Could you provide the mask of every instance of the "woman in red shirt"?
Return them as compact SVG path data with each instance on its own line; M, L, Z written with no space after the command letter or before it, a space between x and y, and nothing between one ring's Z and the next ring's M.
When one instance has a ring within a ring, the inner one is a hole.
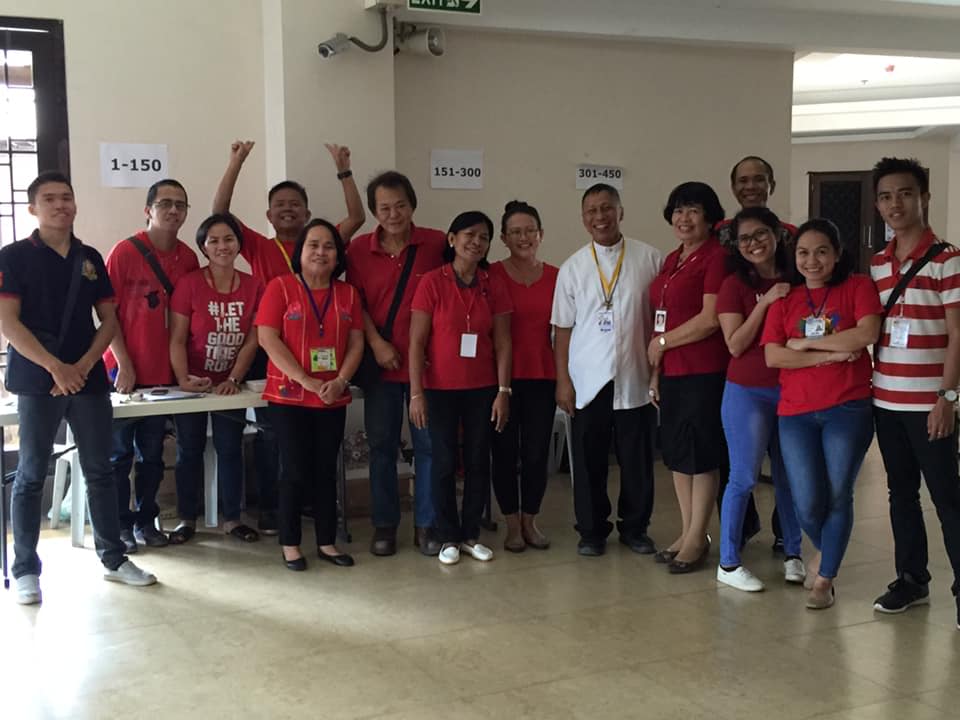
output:
M513 307L511 321L512 353L512 394L509 420L503 432L494 434L492 460L494 492L507 524L506 550L521 553L528 545L539 550L549 548L549 541L538 529L535 522L546 489L548 452L556 409L555 399L556 373L552 343L550 319L558 268L538 260L537 252L543 236L539 212L529 204L517 200L507 203L501 222L501 239L510 251L510 257L490 266L490 277L502 282L509 294ZM520 459L519 483L517 468Z
M300 234L291 259L293 274L275 277L267 286L256 319L259 341L269 358L264 399L268 400L281 454L279 493L279 538L286 566L293 571L306 570L306 561L301 552L300 500L313 507L318 557L339 566L353 566L353 558L334 547L337 525L336 490L337 460L345 426L346 405L352 400L347 386L361 359L363 350L363 322L359 295L351 285L335 279L345 270L345 246L335 226L323 219L311 220Z
M494 228L491 220L480 211L468 211L457 216L449 228L444 256L446 264L422 276L412 303L409 354L410 380L410 419L418 429L429 428L433 457L431 480L437 524L437 538L442 544L438 560L447 565L459 562L461 549L482 562L493 559L493 550L479 542L480 519L490 479L490 446L491 428L501 433L508 422L511 372L510 297L500 281L488 275L486 258ZM463 511L457 511L455 475L459 432L461 424L464 472Z
M779 371L767 367L759 340L768 307L791 290L787 280L791 267L787 247L780 239L780 219L767 208L754 206L740 211L728 225L730 237L729 265L735 271L724 280L717 298L717 312L726 343L732 357L728 365L721 414L729 455L730 474L721 505L720 564L716 573L719 582L744 591L761 591L764 587L762 581L741 565L740 553L745 515L763 458L769 452L785 553L784 571L786 582L803 583L805 571L801 557L801 534L787 480L779 445L776 408L779 397Z
M254 315L263 289L259 281L250 275L236 270L233 264L242 246L242 231L233 216L217 213L203 221L197 230L196 241L202 255L208 259L208 265L184 276L178 281L170 303L170 364L180 388L190 392L236 393L257 351L256 333L252 332ZM215 413L200 412L174 415L178 444L175 472L179 523L169 537L170 544L181 544L193 537L200 508L200 489L203 483L203 453L206 445L209 414L217 460L217 470L225 532L245 542L258 541L259 534L240 520L243 488L242 435L245 424L245 410L234 410Z
M873 434L871 398L871 362L865 348L879 339L882 309L876 289L868 276L852 274L853 260L841 246L838 228L827 219L812 219L798 229L795 256L800 283L784 298L773 304L767 314L762 338L767 366L780 368L779 431L782 453L800 524L819 553L808 573L807 584L811 590L806 606L811 609L829 608L835 599L833 584L848 543L853 521L853 485Z
M648 359L653 369L650 393L661 409L661 447L664 463L671 470L682 517L682 533L668 548L655 554L656 561L668 563L671 574L686 573L701 567L710 549L707 527L717 495L718 470L727 458L719 411L729 356L719 326L716 310L716 297L727 271L725 252L710 230L724 217L724 211L712 187L700 182L686 182L673 189L662 214L671 225L680 247L665 258L662 270L649 289L654 315L654 335L648 347Z

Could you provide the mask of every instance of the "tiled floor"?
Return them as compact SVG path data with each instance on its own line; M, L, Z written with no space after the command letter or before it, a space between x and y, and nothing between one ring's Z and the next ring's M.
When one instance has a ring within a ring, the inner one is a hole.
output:
M893 618L874 614L871 603L892 576L891 540L880 461L873 449L859 479L855 533L837 586L837 606L817 614L803 609L804 590L782 584L782 564L771 556L768 529L748 546L744 562L769 584L766 593L749 595L715 585L715 565L689 576L669 576L665 569L613 542L604 558L578 558L567 475L552 478L541 525L553 540L552 550L514 555L500 551L502 538L488 537L498 556L486 566L467 559L448 569L413 552L406 528L399 556L383 559L368 555L369 532L362 521L354 523L356 567L344 570L314 560L305 574L287 572L273 540L245 547L219 533L205 532L183 547L141 552L135 560L161 577L159 586L137 590L101 581L94 553L70 548L68 530L44 532L40 550L45 563L43 607L22 608L0 594L0 715L3 719L156 717L197 718L505 718L783 719L930 720L960 717L960 633L956 629L949 570L934 512L930 509L932 604ZM652 535L664 544L672 540L680 521L668 476L660 467ZM772 490L764 485L757 491L765 525L771 510Z

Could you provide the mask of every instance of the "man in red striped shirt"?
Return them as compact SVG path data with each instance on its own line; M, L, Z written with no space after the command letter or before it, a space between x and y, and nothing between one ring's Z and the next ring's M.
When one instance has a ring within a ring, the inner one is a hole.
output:
M927 603L929 581L927 540L919 494L921 472L940 519L946 549L954 572L953 594L960 590L960 483L957 460L958 442L956 416L957 387L960 380L960 249L945 244L937 251L932 245L940 242L924 221L930 195L927 174L915 159L883 158L873 169L877 210L895 235L885 249L872 257L871 272L884 306L913 264L926 260L885 315L882 335L875 349L874 398L877 438L887 473L891 520L895 543L896 579L874 603L875 611L899 614L914 605ZM960 598L958 602L958 629L960 625Z

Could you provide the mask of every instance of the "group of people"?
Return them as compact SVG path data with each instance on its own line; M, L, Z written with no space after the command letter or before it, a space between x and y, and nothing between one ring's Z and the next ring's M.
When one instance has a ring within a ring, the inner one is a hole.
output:
M480 540L480 524L490 482L507 523L504 550L546 549L551 543L535 523L546 488L548 448L557 406L570 416L574 507L581 556L601 556L614 526L606 487L611 443L621 470L616 529L621 543L680 574L703 568L712 544L707 529L716 503L721 516L719 582L746 591L763 590L763 582L741 564L740 550L760 526L751 493L767 455L776 496L776 528L787 582L807 585L809 609L830 608L836 596L834 584L852 528L854 482L875 430L888 475L898 575L874 608L895 613L928 599L927 546L918 490L922 471L937 509L955 576L960 578L960 508L955 411L960 370L960 251L938 240L924 222L929 195L926 173L915 161L885 158L874 169L877 208L895 237L872 261L872 278L854 273L853 258L832 222L815 218L794 229L765 207L775 185L772 167L760 157L744 157L731 171L731 188L742 209L729 220L713 188L687 181L670 191L663 214L679 247L664 258L652 245L622 236L623 207L617 189L600 183L583 193L580 213L591 241L555 268L537 257L545 233L536 207L518 200L506 204L498 231L509 257L487 263L497 228L483 211L461 212L445 232L413 224L418 198L408 178L392 170L376 176L366 186L366 206L379 223L373 232L353 237L366 218L346 147L329 146L349 213L338 225L311 216L305 188L288 180L269 190L267 217L277 235L267 239L229 213L233 190L253 143L237 141L196 242L205 264L177 236L189 209L186 190L176 180L160 180L146 194L147 228L115 245L106 260L71 234L76 205L67 177L44 172L27 193L40 228L28 239L0 250L0 324L10 346L7 388L19 396L21 451L12 502L18 600L40 602L37 544L42 487L57 427L64 416L72 425L87 483L96 546L110 579L145 585L156 580L126 558L139 547L189 542L196 530L208 413L175 415L178 526L166 536L156 525L165 417L111 421L109 391L174 384L187 391L233 394L246 378L266 378L256 449L259 519L256 530L241 520L243 411L216 413L209 419L217 458L225 532L245 543L278 533L285 567L302 572L301 514L313 515L318 558L344 567L354 559L336 547L336 465L352 384L361 386L370 456L372 555L396 554L401 515L396 471L403 423L408 417L415 472L413 543L448 566L465 555L488 562L495 552ZM680 535L659 551L648 533L654 500L653 469L659 431L661 457L671 472L682 518ZM818 553L806 566L799 555L803 531ZM238 254L248 260L252 275L234 267ZM458 505L457 476L462 468L464 497Z

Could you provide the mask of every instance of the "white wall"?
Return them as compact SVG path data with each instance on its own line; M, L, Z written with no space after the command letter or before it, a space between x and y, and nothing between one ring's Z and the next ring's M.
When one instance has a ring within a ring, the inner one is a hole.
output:
M799 224L808 218L809 196L808 172L870 170L876 162L885 156L917 158L919 162L930 170L931 201L929 211L929 222L934 231L942 235L948 232L948 216L950 205L949 138L937 138L894 141L884 141L802 144L794 145L792 149L790 211L790 221Z
M665 249L673 247L672 233L660 214L672 186L690 179L712 183L729 213L737 207L729 188L729 167L745 154L759 154L784 171L773 206L789 197L789 178L792 57L790 53L688 47L458 31L447 33L447 53L438 59L400 54L397 58L397 164L413 181L421 200L416 221L445 229L458 211L481 208L498 222L505 201L518 197L539 207L546 230L542 256L557 264L588 239L579 216L580 192L574 186L575 167L580 162L607 163L625 166L624 232ZM430 190L428 172L430 149L435 148L484 149L485 187L480 191ZM490 257L504 255L498 241Z

